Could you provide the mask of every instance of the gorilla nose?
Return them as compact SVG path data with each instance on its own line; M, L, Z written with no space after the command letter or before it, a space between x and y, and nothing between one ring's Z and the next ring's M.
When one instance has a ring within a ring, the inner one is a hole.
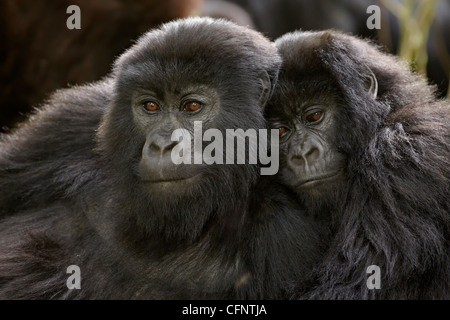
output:
M318 161L320 157L321 151L319 147L312 145L311 145L291 151L288 157L288 164L292 167L296 168L297 167L301 167L306 170L313 165Z
M176 165L172 159L172 151L178 142L171 141L171 137L158 134L147 139L147 140L142 150L142 157L139 166L139 170L141 178L146 181L156 181L177 180L192 176L190 170L184 166Z
M170 155L172 149L176 146L178 142L174 141L171 141L170 138L165 137L158 135L152 139L147 142L148 146L147 151L149 156L154 157Z

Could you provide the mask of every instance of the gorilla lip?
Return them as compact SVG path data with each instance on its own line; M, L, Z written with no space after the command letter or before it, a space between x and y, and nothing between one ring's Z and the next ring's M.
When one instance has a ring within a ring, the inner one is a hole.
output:
M200 179L201 173L188 177L176 178L171 179L171 178L164 179L152 180L149 179L143 180L143 182L148 183L174 183L186 181L184 182L190 182L193 180L195 180Z
M300 182L296 187L302 187L307 186L313 183L314 182L320 181L329 180L341 174L343 170L339 170L332 173L326 174L319 176L314 177L306 179Z

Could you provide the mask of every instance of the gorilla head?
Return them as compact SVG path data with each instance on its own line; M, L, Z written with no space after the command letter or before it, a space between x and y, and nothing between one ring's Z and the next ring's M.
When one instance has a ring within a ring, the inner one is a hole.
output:
M136 200L131 202L132 207L121 208L123 213L135 212L139 215L143 214L141 226L149 232L162 232L167 238L195 239L211 217L211 212L221 219L225 208L240 208L239 203L245 203L249 192L257 177L256 165L237 165L175 164L171 159L172 152L177 143L170 139L174 130L182 128L194 135L194 121L201 121L203 129L216 128L225 134L225 129L264 128L263 108L268 98L278 71L280 60L273 45L258 33L224 21L201 19L191 19L184 22L173 22L146 34L115 63L114 74L114 93L100 127L98 136L99 148L111 172L120 172L124 174L111 174L113 189L122 186L123 198ZM227 220L233 220L229 211Z
M283 156L282 176L287 183L298 191L303 198L309 199L308 204L314 207L320 204L326 204L330 199L332 208L335 204L336 193L344 194L349 182L361 168L358 164L350 169L351 159L357 159L365 146L376 133L376 129L390 109L388 105L375 102L378 89L378 82L370 68L365 64L357 63L358 59L364 59L364 56L377 57L384 56L364 42L356 39L339 41L343 34L326 32L320 33L305 33L286 34L276 42L284 61L281 73L282 79L268 109L268 116L273 127L279 129L279 134ZM348 68L356 68L350 73L346 73ZM336 41L339 51L333 46Z

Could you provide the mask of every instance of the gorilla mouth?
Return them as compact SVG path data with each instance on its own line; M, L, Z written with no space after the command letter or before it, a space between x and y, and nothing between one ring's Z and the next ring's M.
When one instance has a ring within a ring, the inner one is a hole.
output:
M318 176L313 177L303 180L295 186L301 188L302 188L314 186L315 184L325 182L331 180L332 180L338 176L342 173L342 169L334 172Z
M196 174L196 175L185 177L175 177L171 178L171 177L156 179L146 179L142 181L145 183L150 183L154 184L161 183L171 183L190 182L188 183L196 182L200 179L202 174Z

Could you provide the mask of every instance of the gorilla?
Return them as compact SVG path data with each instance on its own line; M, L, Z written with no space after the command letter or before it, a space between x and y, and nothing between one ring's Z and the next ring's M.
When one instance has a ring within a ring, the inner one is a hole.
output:
M292 199L288 189L279 185L272 176L259 176L259 164L182 164L176 165L170 160L176 144L171 138L172 131L181 128L193 133L195 121L201 121L204 129L215 128L224 133L227 129L263 129L267 126L264 117L264 107L273 90L281 61L273 44L257 32L225 21L206 18L189 18L168 23L142 36L135 45L118 58L110 75L96 83L61 90L55 93L44 108L11 134L3 136L0 148L0 299L161 299L284 298L288 284L295 279L306 279L312 267L321 257L323 231L320 224L306 216ZM69 286L71 273L78 267L81 276L78 287Z
M292 297L306 299L448 299L450 295L450 213L449 209L450 179L450 107L448 101L435 99L434 88L427 86L425 78L411 72L406 64L395 57L384 53L367 41L335 31L307 32L298 31L281 36L275 43L283 60L275 92L266 109L266 116L272 127L279 129L281 161L280 178L293 190L310 215L331 229L327 252L312 272L310 282L297 284Z

